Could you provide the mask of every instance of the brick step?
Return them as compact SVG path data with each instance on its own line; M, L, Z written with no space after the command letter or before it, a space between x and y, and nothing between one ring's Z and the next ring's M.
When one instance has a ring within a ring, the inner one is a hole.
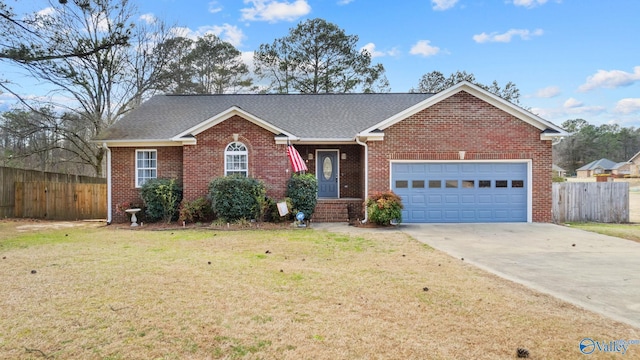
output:
M318 201L314 213L312 217L312 221L317 222L346 222L361 218L361 207L362 199L323 199Z
M316 222L347 222L349 219L348 208L347 204L343 203L322 203L318 202L316 206L314 213L311 219Z

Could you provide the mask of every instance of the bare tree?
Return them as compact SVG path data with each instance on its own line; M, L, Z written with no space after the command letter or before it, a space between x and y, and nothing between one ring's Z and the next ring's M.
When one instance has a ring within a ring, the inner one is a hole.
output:
M58 54L82 53L82 56L60 57L19 62L21 66L37 79L54 87L48 97L35 100L22 100L23 104L32 111L36 112L44 106L52 106L65 115L58 118L64 119L65 125L58 127L58 133L64 140L65 148L74 158L91 166L96 176L102 176L105 150L98 144L91 142L92 138L112 124L155 91L161 68L167 64L167 60L153 55L155 44L169 36L166 27L160 22L134 27L136 11L127 0L76 0L77 7L59 6L46 15L35 16L39 24L46 24L50 29L42 29L38 33L48 35L56 45ZM123 32L127 34L127 46L103 46L109 44ZM53 117L48 123L55 123L59 121Z

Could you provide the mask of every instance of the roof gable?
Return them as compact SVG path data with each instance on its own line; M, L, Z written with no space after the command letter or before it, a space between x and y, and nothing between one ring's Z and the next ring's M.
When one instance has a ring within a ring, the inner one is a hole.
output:
M383 130L407 118L463 91L468 93L498 108L523 121L541 130L541 140L549 140L558 137L566 136L569 134L561 128L487 91L467 81L463 81L454 86L442 91L407 109L388 118L383 121L368 128L358 135L365 137L369 136L375 131Z
M234 106L221 113L217 114L206 120L186 130L175 136L172 140L178 141L183 138L190 136L195 136L208 129L234 116L239 116L250 122L267 130L277 135L282 135L288 138L297 139L294 135L287 132L270 123L263 120L235 106Z

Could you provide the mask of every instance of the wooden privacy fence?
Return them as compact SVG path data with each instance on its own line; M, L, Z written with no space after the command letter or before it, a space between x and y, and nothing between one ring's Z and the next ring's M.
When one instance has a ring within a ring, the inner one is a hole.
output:
M555 223L573 222L629 223L629 184L625 182L598 182L594 183L580 182L565 183L554 183L552 190L553 192L552 197L553 201L552 212L553 219Z
M70 220L106 218L107 210L106 202L107 190L106 184L57 183L49 182L16 182L15 187L15 204L14 211L15 217L32 218L39 218L55 220Z
M28 170L4 167L0 167L0 218L23 217L63 220L94 219L105 219L107 215L106 178L101 178Z

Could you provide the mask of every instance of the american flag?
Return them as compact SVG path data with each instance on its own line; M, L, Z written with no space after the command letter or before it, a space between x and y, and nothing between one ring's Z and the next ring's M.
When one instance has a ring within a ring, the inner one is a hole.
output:
M287 154L291 162L293 170L296 173L304 171L306 172L308 169L304 161L297 150L291 145L288 145L287 150Z

